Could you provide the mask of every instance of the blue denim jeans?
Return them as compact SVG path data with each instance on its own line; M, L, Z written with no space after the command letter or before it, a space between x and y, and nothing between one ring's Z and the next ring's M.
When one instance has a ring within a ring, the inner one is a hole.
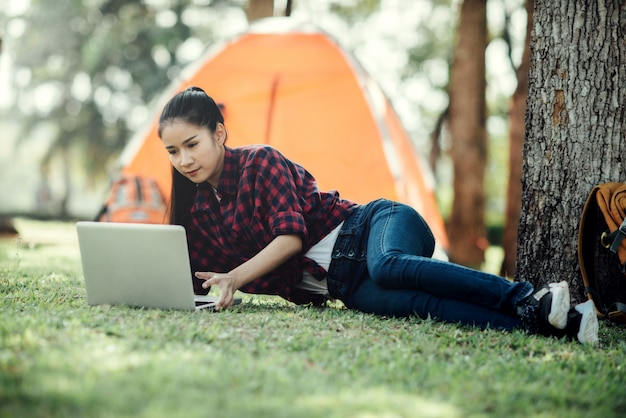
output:
M435 241L430 229L422 217L411 207L396 202L380 199L362 206L345 222L335 244L327 277L330 296L340 300L349 308L368 313L398 317L407 317L412 315L485 328L494 328L510 330L520 326L520 318L516 312L516 304L534 289L529 282L512 282L501 277L464 267L450 262L432 259Z

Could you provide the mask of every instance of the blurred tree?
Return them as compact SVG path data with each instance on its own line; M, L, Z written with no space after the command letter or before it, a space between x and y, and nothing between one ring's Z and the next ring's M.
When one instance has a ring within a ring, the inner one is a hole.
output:
M4 216L0 215L0 236L3 235L10 234L8 235L13 235L17 234L17 231L14 226L12 219L9 217ZM2 52L2 37L0 33L0 55Z
M533 16L533 28L530 46L530 65L522 180L522 206L519 230L516 279L538 284L566 279L573 285L572 299L580 301L584 298L577 256L577 236L580 217L586 197L596 183L626 180L626 128L626 97L624 90L626 79L626 4L622 1L564 0L549 1L537 0Z
M330 11L342 17L348 24L354 24L355 22L360 21L370 16L374 13L380 10L381 4L381 0L359 0L347 4L339 2L332 2L330 6Z
M255 21L266 17L270 17L274 15L274 0L248 0L248 4L246 10L247 20L251 23Z
M251 23L257 20L276 15L280 15L288 17L291 15L293 4L292 0L286 0L284 3L284 9L281 11L277 11L274 0L249 0L246 9L246 14L248 22Z
M511 106L509 112L509 177L506 198L507 198L505 224L503 233L502 246L504 250L504 256L501 268L501 274L505 276L514 277L515 273L517 250L517 241L521 204L522 153L524 138L524 119L526 111L526 103L528 95L528 73L530 65L530 41L532 26L532 18L535 0L526 0L527 22L525 44L521 62L516 71L517 81L517 86L512 98Z
M448 121L449 111L447 100L450 88L449 74L453 59L453 48L456 32L450 29L457 23L458 11L454 5L460 3L447 0L420 0L420 9L427 17L416 26L414 39L407 49L409 60L400 75L407 88L400 87L399 94L416 97L415 89L428 85L428 99L421 99L413 103L415 115L423 117L424 124L431 127L430 140L430 165L436 176L438 198L446 217L451 218L449 205L453 201L454 193L452 185L455 176L451 167L451 141ZM511 16L516 17L524 3L518 0L502 0L492 3L499 3L495 10L502 9L504 17L502 22L495 18L488 27L495 32L486 36L490 44L504 41L508 48L512 75L516 69L518 40L516 27L520 20L511 21ZM501 209L505 202L506 177L499 175L500 171L495 171L496 175L485 178L483 197L478 199L485 200L485 220L490 222L490 234L496 244L500 244L499 228L505 215ZM362 0L349 4L334 4L332 10L350 24L364 24L370 17L382 12L390 6L375 0ZM485 145L485 152L489 151L485 158L486 170L501 170L507 166L506 149L500 144L506 140L504 131L502 137L492 136ZM494 94L500 87L492 84L490 102L486 105L489 117L505 121L509 112L509 94ZM516 215L513 222L507 223L507 231L513 230L512 243L516 249L516 242L521 190L521 173L510 182L518 188ZM523 107L520 119L512 124L511 129L520 129L523 136ZM486 30L479 27L469 28L463 39L475 38L473 30ZM419 147L429 145L420 140L422 133L413 133ZM518 142L518 173L521 172L521 142ZM488 243L487 239L478 237L475 243L484 248ZM519 75L526 77L527 70L520 69ZM506 203L510 206L516 201L507 199ZM515 114L519 116L519 107L515 106ZM515 262L515 251L513 251L513 266ZM502 74L502 69L493 69ZM509 151L514 152L515 144ZM523 97L520 102L526 103Z
M416 30L418 41L416 45L409 49L409 62L403 75L404 79L413 78L420 74L426 75L426 81L434 92L439 92L441 96L448 97L450 84L449 75L454 53L453 47L457 34L451 29L457 21L457 12L451 9L451 0L430 0L432 9L430 14L433 18L425 20ZM446 124L449 113L449 103L443 108L427 108L423 106L419 109L420 113L426 115L432 122L429 139L430 147L428 162L436 176L437 185L440 193L446 182L437 175L443 158L449 151L450 146L449 135L445 135L446 131Z
M420 13L424 13L426 17L415 27L413 42L408 48L408 63L400 75L407 88L400 88L398 93L408 97L415 96L427 86L428 96L415 102L414 115L423 117L424 124L431 127L430 144L430 165L436 176L438 197L444 213L448 219L452 217L449 205L456 194L453 185L455 177L450 160L456 156L462 164L465 155L451 153L452 141L450 133L448 98L450 87L450 69L452 65L455 39L459 38L468 43L477 38L484 40L482 57L488 41L492 42L500 36L515 46L515 39L510 39L506 30L492 39L486 35L486 24L477 26L467 25L465 34L459 37L451 28L457 23L458 11L454 5L458 3L447 0L421 0L420 5ZM505 120L507 112L508 95L500 95L487 106L483 91L481 100L486 108L482 115L483 159L481 170L498 169L507 164L504 152L501 156L495 156L501 160L489 162L487 152L487 133L485 129L485 119L488 107L491 116ZM334 5L332 9L348 22L356 25L361 24L372 16L385 11L389 6L379 1L363 0L350 5ZM497 203L504 195L504 181L496 179L503 176L492 176L485 181L477 180L475 184L485 184L476 199L484 202L488 193L490 198ZM488 208L485 202L480 217L482 226L477 225L481 231L471 243L480 252L487 246L485 218L491 221L504 218L499 205L492 205L490 217L484 216ZM500 1L502 10L506 7L514 11L522 3L518 1ZM424 132L414 133L417 146L422 147L429 145L420 139ZM476 266L480 265L483 255L479 254L475 261L458 261ZM502 146L496 143L497 138L490 138L490 151ZM470 172L477 173L478 177L485 177L470 168ZM508 19L502 25L507 29ZM462 75L464 70L459 70L457 76ZM469 87L461 81L462 88ZM467 94L463 93L459 97L466 98ZM463 208L462 212L467 212L468 208ZM461 255L466 252L460 249ZM497 85L492 91L498 90Z
M194 39L205 44L216 38L210 24L190 25L189 21L199 21L198 14L219 7L245 7L246 0L213 0L209 3L192 0L181 0L174 2L148 2L141 0L100 0L93 2L70 0L54 3L37 0L31 0L31 7L26 15L15 17L26 22L26 29L16 42L20 47L16 49L15 60L20 114L26 118L23 124L32 132L42 125L54 130L54 136L42 165L42 181L52 168L64 167L66 182L71 180L71 165L81 160L89 176L96 177L105 173L104 167L122 150L132 131L138 128L147 114L146 107L179 73L189 61L184 58L186 48ZM432 16L416 29L417 35L403 79L419 76L434 89L447 90L447 68L451 55L450 43L454 33L449 26L456 16L450 8L451 0L421 0ZM355 2L333 2L330 7L350 25L381 11L381 0L359 0ZM285 3L285 15L291 14L292 4L290 0ZM269 0L249 0L248 6L257 3L270 4ZM20 92L34 92L35 102L28 102L28 95ZM71 188L68 183L64 201L68 201ZM432 108L415 110L420 113L433 112ZM432 74L438 74L437 80L429 79ZM26 131L21 138L29 138Z
M182 17L190 6L191 0L176 1L171 7L165 4L135 0L103 0L95 4L77 0L58 2L33 0L26 14L17 18L25 22L26 28L20 38L15 41L19 46L15 51L15 72L21 75L17 79L17 91L31 91L33 99L30 103L27 95L22 95L18 105L25 130L19 138L28 138L34 129L44 125L53 132L51 143L42 161L42 186L47 179L52 162L60 159L66 184L59 215L66 216L71 189L72 152L79 154L88 176L94 177L105 172L104 167L128 140L130 129L135 129L145 113L145 105L153 99L187 63L179 56L181 50L194 36ZM209 42L211 33L204 29L202 42Z
M485 208L484 176L487 157L486 110L485 91L486 87L485 64L485 53L487 42L486 0L464 0L461 6L456 45L451 75L450 98L448 121L452 142L451 152L454 169L454 199L448 225L450 240L449 256L452 261L472 267L480 267L484 260L484 251L488 245L484 218Z

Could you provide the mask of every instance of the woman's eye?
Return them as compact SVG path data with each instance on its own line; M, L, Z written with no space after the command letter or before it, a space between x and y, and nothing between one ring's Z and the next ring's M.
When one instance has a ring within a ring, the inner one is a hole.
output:
M193 148L198 144L194 142L190 143L188 145L189 148Z
M173 150L171 149L166 151L171 155L172 155L176 154L176 150Z

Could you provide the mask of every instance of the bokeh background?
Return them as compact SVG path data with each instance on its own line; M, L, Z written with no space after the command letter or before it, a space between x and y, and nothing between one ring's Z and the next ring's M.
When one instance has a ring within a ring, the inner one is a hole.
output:
M117 168L117 158L132 134L149 122L157 111L154 101L185 67L193 63L214 43L245 31L249 24L246 0L61 0L53 2L42 0L0 0L0 34L2 41L0 66L0 214L7 216L21 215L58 219L93 218L101 206ZM460 2L451 0L302 0L289 2L290 18L312 22L328 32L363 65L390 98L418 149L427 156L431 147L431 133L448 104L447 92ZM509 101L516 85L514 68L521 58L526 26L526 15L522 0L490 0L488 4L489 42L486 53L487 73L488 130L490 155L486 179L488 224L501 224L504 209L508 138L506 122ZM451 168L445 153L446 141L445 131L440 140L444 151L435 167L438 198L445 215L451 199ZM288 1L275 0L275 13L283 15Z

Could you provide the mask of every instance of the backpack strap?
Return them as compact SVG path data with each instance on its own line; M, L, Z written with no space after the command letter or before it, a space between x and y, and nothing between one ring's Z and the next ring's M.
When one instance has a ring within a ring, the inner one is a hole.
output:
M585 284L584 292L588 295L588 299L592 300L594 303L598 317L603 318L609 314L610 310L603 302L599 294L594 287Z
M617 254L618 250L619 247L622 241L626 236L626 218L624 218L624 220L616 231L616 235L610 247L610 249L612 252Z
M617 254L622 241L626 236L626 217L620 225L616 230L610 233L603 233L601 238L603 246L611 251L616 254Z

